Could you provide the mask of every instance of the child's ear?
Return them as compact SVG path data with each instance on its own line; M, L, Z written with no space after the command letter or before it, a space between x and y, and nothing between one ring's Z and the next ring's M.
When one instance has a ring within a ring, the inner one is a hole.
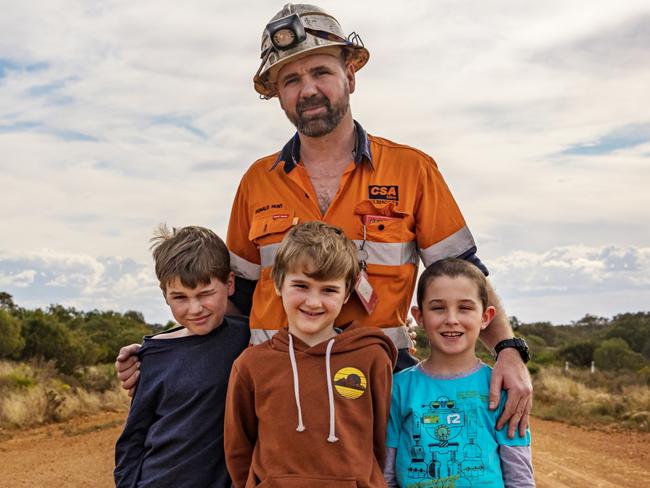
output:
M414 307L411 307L411 314L415 320L418 325L418 326L423 327L422 314L421 310L416 306L412 306Z
M482 330L486 329L491 322L493 320L496 313L496 310L494 306L488 306L483 313L481 323L481 330Z
M274 281L274 289L277 296L281 297L282 295L280 290L275 283Z

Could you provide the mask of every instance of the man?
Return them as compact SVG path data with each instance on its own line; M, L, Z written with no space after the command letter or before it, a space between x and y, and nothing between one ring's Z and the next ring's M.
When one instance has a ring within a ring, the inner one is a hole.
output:
M227 239L237 283L231 311L250 315L251 339L254 344L265 341L286 322L280 299L276 296L270 273L274 255L284 234L300 221L321 220L337 225L356 243L363 272L353 297L344 307L337 323L358 319L365 325L381 327L400 351L399 369L414 363L408 352L412 344L405 325L417 274L418 256L426 266L444 257L459 257L474 263L487 275L487 270L477 256L473 238L433 159L418 150L369 135L352 116L348 98L356 89L355 73L367 63L369 54L356 33L346 38L337 20L319 7L301 4L288 4L267 23L262 38L262 62L254 78L255 89L264 99L278 97L282 109L298 131L278 154L259 159L243 176L233 204ZM514 338L504 311L494 292L490 289L490 304L496 306L497 314L493 323L481 336L482 343L498 352L490 393L490 405L496 408L501 387L508 391L508 400L498 428L508 421L511 438L518 425L520 434L524 435L532 402L532 386L524 361L528 353L525 343ZM134 349L123 348L116 364L124 386L130 388L138 379L129 376L137 367L134 358L124 361ZM304 314L319 313L317 309Z

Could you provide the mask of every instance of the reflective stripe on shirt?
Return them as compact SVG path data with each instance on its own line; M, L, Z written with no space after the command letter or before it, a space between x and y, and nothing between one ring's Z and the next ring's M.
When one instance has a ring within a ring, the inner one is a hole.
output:
M391 339L397 349L411 348L413 344L411 340L406 327L402 325L395 327L389 327L380 329ZM278 330L259 329L251 329L251 344L256 345L268 341Z
M258 280L260 276L260 272L261 266L257 264L252 263L240 257L236 254L230 251L230 257L231 269L236 275L249 280Z
M473 237L466 225L460 229L446 238L424 249L420 249L420 253L423 262L426 267L435 262L448 257L459 257L469 249L475 246Z
M366 241L363 248L367 253L366 263L375 265L398 266L409 264L418 264L418 258L415 241L399 243L385 243ZM259 247L262 267L272 266L275 255L279 249L280 243L277 243ZM363 240L352 240L359 250L363 244Z

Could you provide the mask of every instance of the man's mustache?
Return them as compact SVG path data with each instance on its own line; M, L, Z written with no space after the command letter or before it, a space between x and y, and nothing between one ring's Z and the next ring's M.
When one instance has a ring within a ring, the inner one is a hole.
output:
M322 95L315 95L311 97L297 102L296 109L297 113L301 114L305 111L314 108L322 106L326 107L328 111L331 111L331 106L330 102L328 98Z

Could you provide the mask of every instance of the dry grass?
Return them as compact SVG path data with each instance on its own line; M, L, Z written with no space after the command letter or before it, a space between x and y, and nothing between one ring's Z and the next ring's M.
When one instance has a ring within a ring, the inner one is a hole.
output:
M616 381L616 377L595 376L590 378L589 385L584 381L586 377L584 371L574 375L564 373L558 368L545 368L535 377L535 399L533 414L544 419L557 420L575 425L588 426L605 426L614 428L650 431L650 388L646 385L631 384L627 381Z
M65 420L77 416L105 411L118 411L128 409L129 401L128 397L110 376L112 373L109 368L94 368L77 378L65 378L58 375L51 364L35 364L0 362L0 428L9 428L24 427Z

